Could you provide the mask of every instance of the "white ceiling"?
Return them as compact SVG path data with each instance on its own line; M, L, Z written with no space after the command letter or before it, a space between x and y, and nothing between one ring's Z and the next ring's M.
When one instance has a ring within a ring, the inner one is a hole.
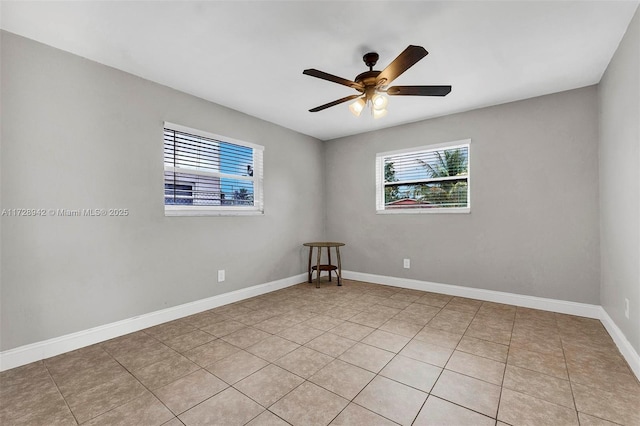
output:
M323 140L344 136L467 110L567 90L597 83L616 49L638 5L638 1L468 1L373 1L252 1L190 1L46 2L2 1L1 28ZM377 69L381 70L410 44L422 45L431 53L395 81L394 85L453 85L452 93L445 97L390 97L387 116L377 121L367 114L357 118L350 114L347 103L316 113L307 112L311 108L357 92L349 88L301 74L305 68L314 68L349 79L366 70L361 55L371 50L381 54Z

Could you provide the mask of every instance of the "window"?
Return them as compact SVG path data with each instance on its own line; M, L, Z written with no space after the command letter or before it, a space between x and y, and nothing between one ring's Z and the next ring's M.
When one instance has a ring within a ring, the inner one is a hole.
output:
M165 122L164 129L164 195L165 215L230 215L259 214L263 213L262 183L263 179L263 146L240 141Z
M378 213L470 213L469 182L469 154L470 140L464 140L449 143L376 154L376 208Z

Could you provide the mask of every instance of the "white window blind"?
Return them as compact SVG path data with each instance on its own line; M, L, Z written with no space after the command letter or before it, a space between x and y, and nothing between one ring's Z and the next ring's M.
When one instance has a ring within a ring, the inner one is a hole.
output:
M470 208L469 173L469 154L470 140L466 140L430 146L376 154L376 210L382 213L434 213L451 212L468 213Z
M172 215L258 214L263 212L262 182L263 178L263 146L235 140L170 123L165 123L164 130L164 196L165 214Z

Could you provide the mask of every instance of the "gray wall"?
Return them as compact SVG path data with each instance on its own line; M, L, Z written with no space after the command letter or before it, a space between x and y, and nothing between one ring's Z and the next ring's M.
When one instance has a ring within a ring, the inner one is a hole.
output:
M328 211L327 238L345 241L343 267L348 270L587 303L599 304L599 269L597 123L597 95L595 86L487 108L334 140L327 142L325 155ZM435 214L377 215L375 209L375 154L379 152L471 138L470 174L471 214ZM402 258L411 258L411 269L402 269Z
M601 236L601 304L625 335L637 352L640 352L640 165L640 8L635 14L625 35L606 71L599 86L599 141ZM630 300L630 319L624 316L624 298Z
M129 208L130 216L117 218L65 217L2 217L1 312L1 351L35 342L253 285L296 275L307 270L302 242L323 238L323 200L315 189L323 187L323 142L3 31L1 49L2 60L1 101L2 115L1 202L3 208ZM165 120L265 146L265 215L250 217L165 217L163 209L163 159L162 125ZM216 270L226 269L226 282L216 283Z

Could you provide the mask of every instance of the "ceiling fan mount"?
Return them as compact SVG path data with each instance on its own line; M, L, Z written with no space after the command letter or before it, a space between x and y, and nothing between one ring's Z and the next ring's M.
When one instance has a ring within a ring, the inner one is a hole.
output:
M353 81L346 79L314 69L305 69L303 74L340 84L357 90L359 94L351 95L309 110L311 112L317 112L342 103L358 98L350 107L351 111L358 116L366 104L371 103L373 113L375 118L386 115L386 98L380 95L385 94L391 96L446 96L451 90L451 86L400 86L386 87L395 79L428 54L424 47L410 45L382 71L373 70L380 56L375 52L370 52L363 55L363 60L369 70L358 75Z
M363 60L365 63L370 69L370 71L372 70L373 66L375 66L379 58L379 55L375 52L370 52L368 53L367 53L363 56Z

